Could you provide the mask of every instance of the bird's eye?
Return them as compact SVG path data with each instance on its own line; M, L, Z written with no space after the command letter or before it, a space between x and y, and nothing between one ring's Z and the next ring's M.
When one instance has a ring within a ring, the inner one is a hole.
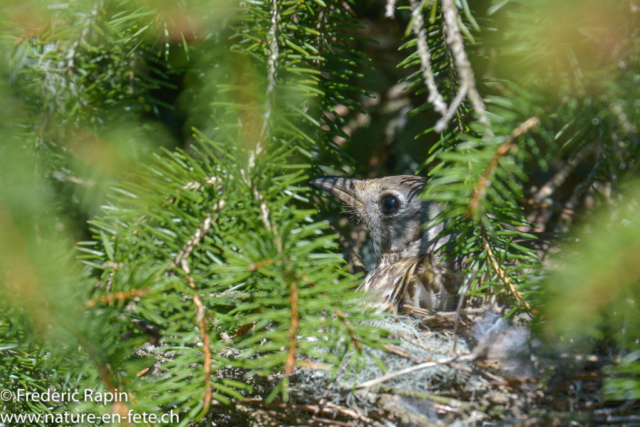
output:
M400 207L400 201L394 195L388 195L383 197L380 203L381 209L384 214L389 215L397 212Z

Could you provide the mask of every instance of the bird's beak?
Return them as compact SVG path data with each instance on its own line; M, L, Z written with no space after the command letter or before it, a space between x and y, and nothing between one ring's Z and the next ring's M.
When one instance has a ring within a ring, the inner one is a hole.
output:
M317 178L310 181L311 184L324 192L335 197L348 206L353 207L359 207L363 204L358 199L357 194L356 185L360 180L351 178L337 177L324 177L320 178Z

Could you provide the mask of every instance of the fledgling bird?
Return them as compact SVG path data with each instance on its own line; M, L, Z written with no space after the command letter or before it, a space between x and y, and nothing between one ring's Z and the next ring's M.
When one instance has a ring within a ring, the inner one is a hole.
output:
M374 294L386 309L395 313L404 312L403 307L409 306L438 311L449 311L455 308L458 290L464 279L440 258L435 251L448 241L448 237L437 237L443 225L424 230L422 225L436 216L440 210L439 204L422 201L420 193L427 180L422 177L404 175L365 180L337 177L325 177L312 180L311 184L342 201L368 228L377 258L377 266L367 276L358 289Z

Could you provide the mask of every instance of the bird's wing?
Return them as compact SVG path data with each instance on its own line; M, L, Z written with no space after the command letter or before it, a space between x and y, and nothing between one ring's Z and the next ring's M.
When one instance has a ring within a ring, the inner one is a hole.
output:
M440 311L454 311L457 300L456 296L463 282L463 275L453 271L443 264L435 263L431 255L425 255L419 259L415 273L417 279L413 289L409 289L409 296L413 306Z
M420 257L413 257L404 259L391 263L380 263L365 279L358 289L372 294L378 297L384 308L396 313L403 304L438 311L451 311L455 309L457 293L463 281L463 276L458 273L454 273L443 264L436 264L431 256L427 255Z

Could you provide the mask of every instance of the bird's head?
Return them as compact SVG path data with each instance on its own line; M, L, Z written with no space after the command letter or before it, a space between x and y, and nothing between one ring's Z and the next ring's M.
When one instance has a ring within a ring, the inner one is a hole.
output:
M366 224L373 241L375 252L378 257L393 253L400 253L419 242L423 234L422 229L422 223L429 219L431 213L427 203L421 200L420 193L426 182L426 178L415 176L403 175L376 179L362 180L338 177L325 177L312 180L311 184L342 201L350 211Z

